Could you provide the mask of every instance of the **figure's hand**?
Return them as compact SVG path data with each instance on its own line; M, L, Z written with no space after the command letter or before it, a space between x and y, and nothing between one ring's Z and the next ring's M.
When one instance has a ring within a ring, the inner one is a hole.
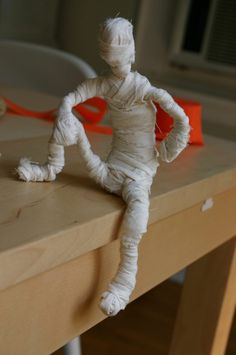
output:
M176 150L171 144L168 140L165 140L161 142L160 147L160 156L162 160L168 163L169 163L176 159L177 157L181 152L184 148L180 150Z
M166 139L163 140L160 145L160 156L162 160L168 163L169 163L176 159L181 152L185 149L188 143L189 135L189 128L187 127L185 132L181 134L176 133L175 127L174 129L173 129Z
M168 146L168 142L165 140L163 140L160 145L160 156L162 160L163 161L169 163L173 161L177 156L179 154L174 154L172 153L171 155L170 150Z

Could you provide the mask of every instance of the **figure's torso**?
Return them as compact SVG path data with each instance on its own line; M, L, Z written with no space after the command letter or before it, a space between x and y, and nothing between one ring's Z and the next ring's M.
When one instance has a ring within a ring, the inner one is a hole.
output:
M150 85L147 79L136 72L132 72L124 79L118 79L112 75L104 79L106 91L104 97L108 103L113 131L112 150L107 160L112 163L124 160L123 161L134 166L145 166L155 172L157 165L157 152L155 146L155 133L156 111L155 107L152 102L143 99Z

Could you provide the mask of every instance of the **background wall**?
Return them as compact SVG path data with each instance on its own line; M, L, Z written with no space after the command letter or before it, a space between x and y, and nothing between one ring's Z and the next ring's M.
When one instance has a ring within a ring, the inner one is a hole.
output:
M170 51L173 34L176 30L175 22L180 2L186 4L189 0L74 0L0 0L0 38L13 39L43 44L60 48L79 56L91 65L98 74L103 74L107 69L106 64L99 58L97 40L99 25L105 18L119 15L127 18L133 22L136 32L136 66L139 71L147 76L153 84L165 88L175 95L199 101L203 104L203 120L205 132L229 139L236 139L236 78L232 75L224 75L206 70L199 70L191 68L173 66L170 62Z
M179 10L179 6L182 2L187 5L188 0L181 0L177 1L169 0L143 0L140 4L140 9L137 22L136 47L137 48L136 61L139 70L143 73L157 86L164 88L174 95L178 97L188 98L200 102L203 107L203 127L205 133L232 140L236 140L236 75L229 75L228 73L199 68L172 65L170 57L172 47L173 35L178 29L176 26L176 16Z
M44 44L52 46L56 46L56 35L59 10L60 0L19 0L0 0L0 39L8 39L21 40Z
M98 48L97 41L99 25L101 23L108 17L113 17L119 14L135 23L136 15L139 4L139 0L101 0L97 1L91 0L69 0L65 1L62 1L60 10L59 29L59 41L61 48L77 55L84 59L99 73L107 67L98 56Z
M140 0L48 0L0 0L0 39L11 39L43 44L59 48L72 53L80 57L90 64L98 73L104 70L106 66L99 57L97 41L99 25L108 17L113 17L118 14L129 19L135 24L136 16L139 6Z

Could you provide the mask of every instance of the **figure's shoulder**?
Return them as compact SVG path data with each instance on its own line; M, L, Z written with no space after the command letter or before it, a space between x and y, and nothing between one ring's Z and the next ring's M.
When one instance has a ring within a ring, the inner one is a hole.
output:
M105 80L104 76L95 76L97 77L88 78L83 82L88 83L94 83L92 84L100 83L104 82L104 78Z
M133 74L133 82L135 86L136 94L139 97L143 99L147 94L150 90L151 86L151 84L148 79L148 78L143 75L142 75L136 71L131 73Z
M87 82L91 85L93 85L100 94L102 94L106 88L109 82L108 78L109 78L108 76L100 75L98 76L93 78L87 79Z
M133 73L132 71L133 79L136 83L138 83L139 86L146 87L150 87L151 85L147 77L143 75L136 71L134 71Z
M130 73L134 76L133 77L138 79L142 81L146 81L144 82L148 81L149 82L148 78L145 76L141 74L137 71L133 71Z

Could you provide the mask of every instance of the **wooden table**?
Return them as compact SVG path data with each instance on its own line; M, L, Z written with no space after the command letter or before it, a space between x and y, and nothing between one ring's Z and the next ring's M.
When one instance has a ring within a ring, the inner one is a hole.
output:
M6 355L36 355L49 354L77 335L82 333L105 318L98 307L99 297L116 270L119 260L119 242L117 234L124 209L124 204L121 199L104 191L88 178L75 146L66 149L66 167L54 183L26 183L19 181L13 173L21 156L30 156L35 161L44 162L46 155L49 127L45 128L46 137L20 138L17 127L18 140L4 140L0 144L0 247L0 353ZM172 164L161 164L152 188L149 229L141 243L137 286L133 295L135 299L178 271L187 266L187 275L170 353L172 355L219 355L224 353L236 301L236 213L236 144L211 137L205 137L206 145L202 147L190 147ZM109 150L110 137L90 133L90 139L95 151L104 157ZM44 109L44 99L41 94L21 94L21 103L37 102L39 109ZM23 126L22 132L28 127L29 121L19 118L7 116L2 121L7 132L7 120L20 120L16 123ZM203 212L204 201L213 198L213 206ZM58 100L47 97L47 108L54 107ZM14 98L19 97L17 91L13 91ZM13 138L9 132L9 139Z

